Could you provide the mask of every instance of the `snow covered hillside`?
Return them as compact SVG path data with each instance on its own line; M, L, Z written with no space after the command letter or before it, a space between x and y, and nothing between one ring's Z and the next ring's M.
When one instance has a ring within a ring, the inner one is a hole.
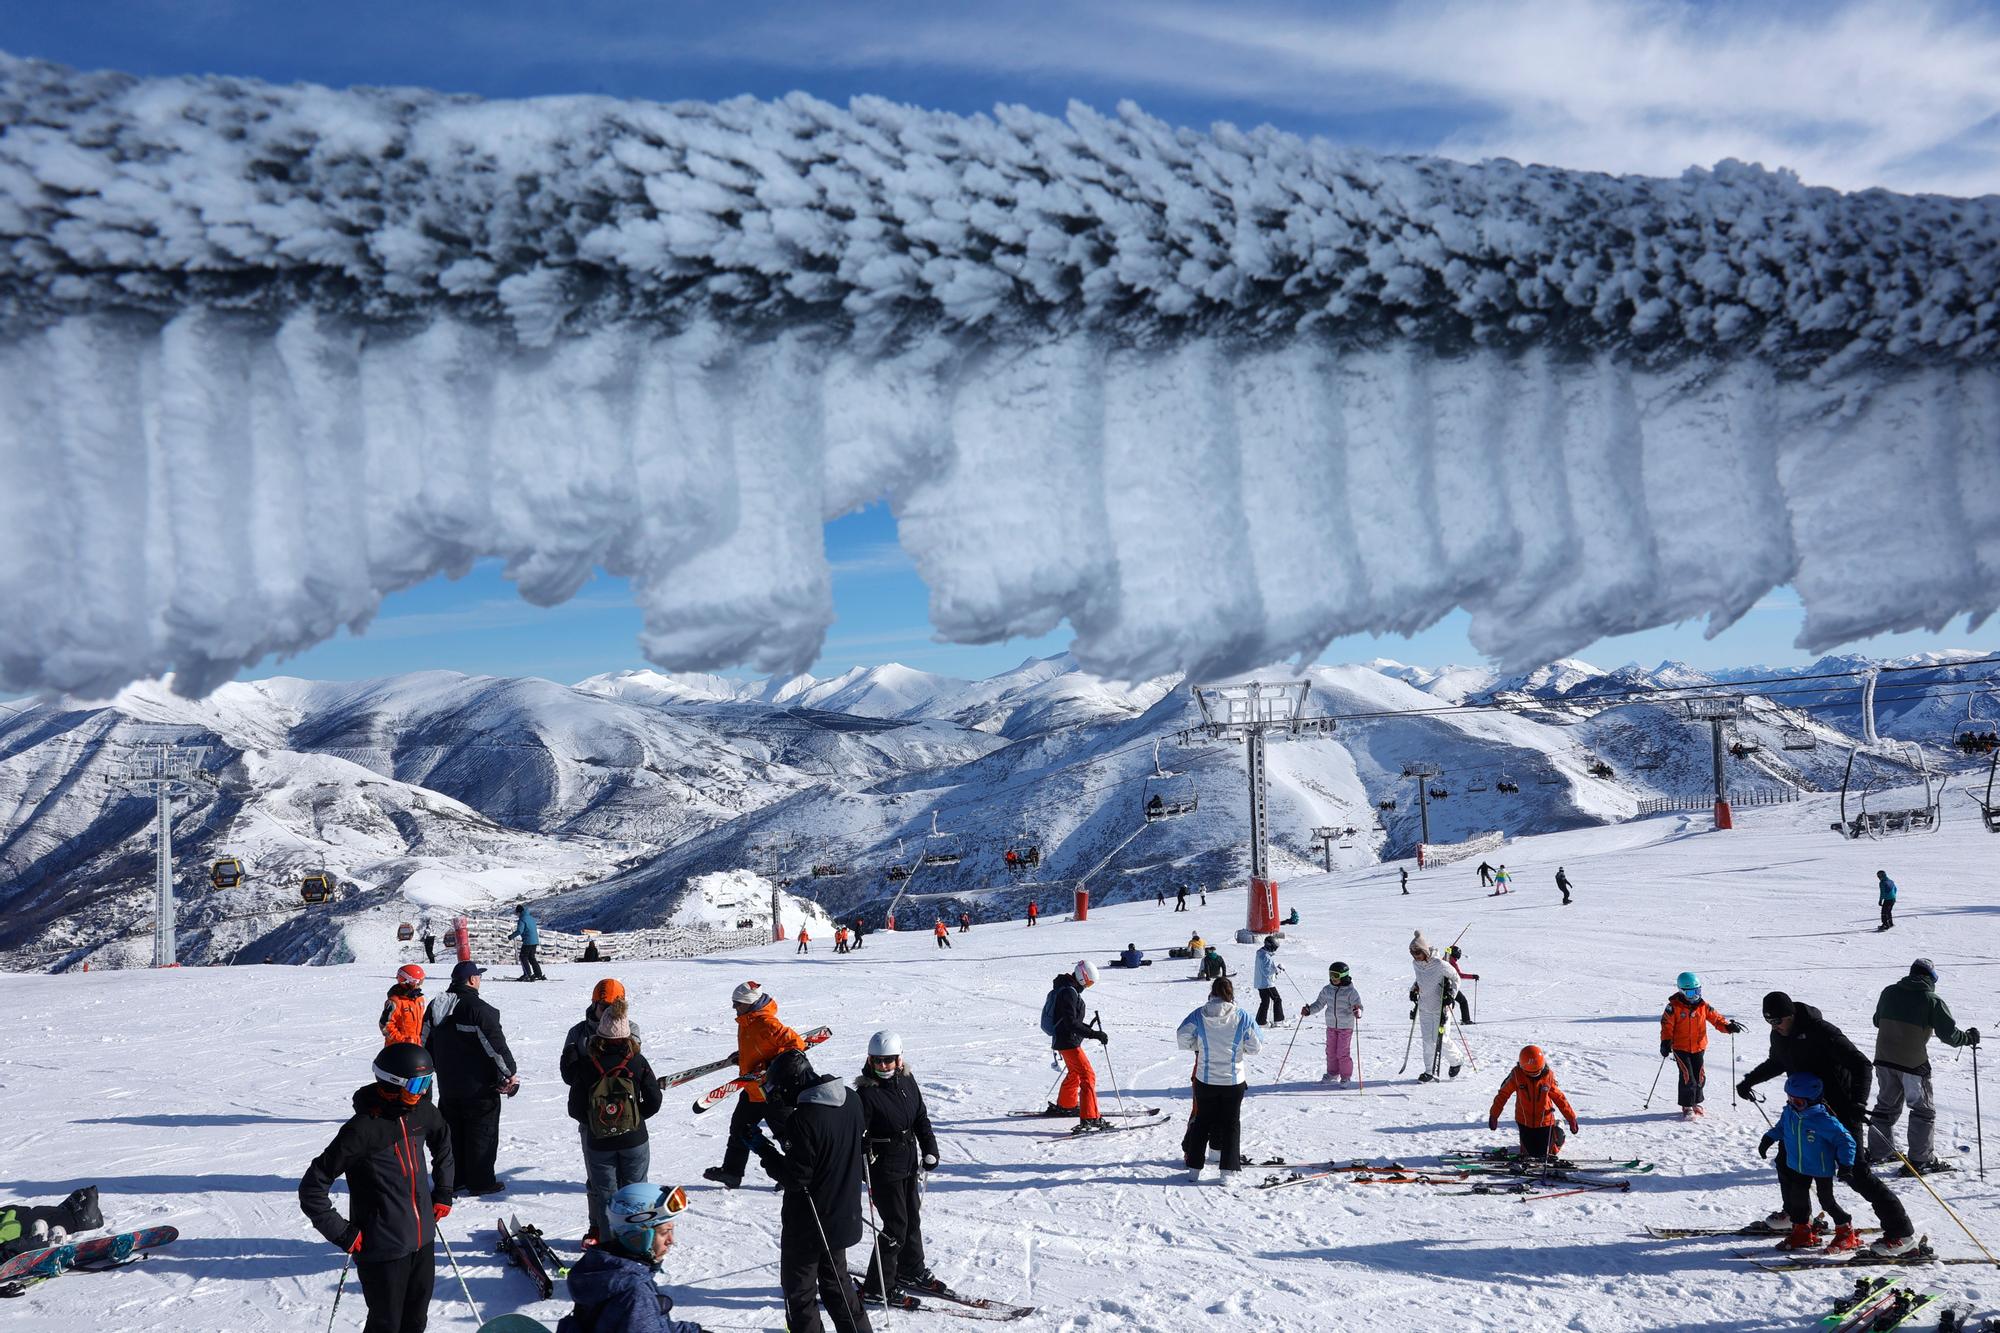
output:
M1651 1239L1647 1225L1733 1225L1777 1207L1774 1173L1753 1151L1764 1121L1727 1090L1764 1052L1761 995L1777 988L1818 1007L1868 1050L1874 997L1923 954L1959 1022L1994 1031L1993 837L1959 821L1936 836L1855 846L1829 836L1823 800L1745 814L1727 835L1672 817L1523 838L1504 849L1518 893L1486 898L1466 865L1416 873L1404 898L1393 865L1292 880L1284 892L1304 917L1281 946L1288 1017L1336 958L1350 965L1365 1002L1360 1051L1365 1088L1338 1092L1319 1084L1322 1023L1275 1026L1251 1066L1245 1138L1253 1157L1437 1165L1440 1152L1513 1139L1484 1129L1489 1099L1521 1044L1540 1044L1583 1120L1574 1152L1656 1162L1628 1192L1537 1200L1341 1180L1261 1192L1255 1167L1239 1185L1191 1184L1177 1159L1189 1064L1172 1031L1203 993L1163 951L1193 930L1226 941L1245 913L1234 889L1183 915L1147 902L1092 911L1090 921L979 926L940 952L926 932L871 936L861 954L795 956L789 943L728 957L596 967L550 962L550 985L491 984L526 1083L501 1116L504 1198L464 1200L444 1225L481 1311L559 1315L491 1250L495 1217L519 1213L573 1257L585 1220L579 1156L555 1075L557 1048L600 974L625 980L654 1062L666 1069L725 1054L734 1043L728 991L748 977L772 990L789 1022L834 1026L815 1063L852 1077L874 1027L900 1029L942 1142L923 1205L930 1263L957 1288L1039 1307L1023 1330L1435 1329L1782 1332L1806 1326L1852 1283L1837 1272L1774 1275L1733 1257L1759 1241ZM182 1241L124 1272L68 1275L0 1308L0 1330L201 1328L206 1333L287 1333L325 1327L341 1263L298 1215L293 1184L367 1077L387 962L313 969L255 967L0 976L0 997L20 1037L0 1053L0 1149L6 1198L45 1199L96 1182L110 1221L177 1225ZM720 1158L724 1122L688 1115L692 1094L672 1096L652 1125L654 1178L689 1184L695 1200L665 1271L681 1315L718 1328L780 1328L775 1273L778 1198L764 1188L725 1192L699 1179ZM1085 957L1104 962L1129 940L1157 961L1136 974L1108 970L1088 998L1114 1040L1095 1060L1106 1099L1166 1108L1168 1124L1077 1143L1058 1126L1003 1114L1041 1104L1054 1079L1035 1017L1052 974ZM1420 1086L1403 1074L1408 942L1416 928L1440 945L1459 937L1479 981L1470 1067L1454 1082ZM1672 1116L1670 1083L1642 1110L1657 1069L1657 1017L1680 969L1700 972L1708 998L1751 1030L1710 1044L1709 1117L1687 1125ZM1974 1176L1971 1061L1935 1046L1939 1149L1961 1169L1929 1181L1989 1246L2000 1231L2000 1203ZM1981 1267L1929 1266L1906 1278L1984 1316L2000 1313L2000 1281ZM1916 1181L1891 1186L1943 1256L1979 1253ZM443 1265L431 1327L465 1333L475 1325ZM1874 869L1901 881L1898 926L1875 932ZM1549 880L1560 864L1576 884L1576 904L1562 908ZM1224 944L1232 968L1248 969L1248 949ZM360 1323L351 1282L340 1327ZM911 1317L896 1327L953 1327L941 1318Z

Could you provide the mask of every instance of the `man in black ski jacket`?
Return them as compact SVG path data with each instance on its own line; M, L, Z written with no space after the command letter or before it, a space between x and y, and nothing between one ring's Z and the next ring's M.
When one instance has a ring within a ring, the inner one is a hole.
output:
M470 960L456 964L448 990L433 999L424 1017L424 1042L437 1069L439 1110L449 1128L463 1193L482 1195L504 1190L495 1173L501 1096L513 1096L519 1089L517 1066L502 1029L499 1012L480 995L482 968Z
M1811 1073L1822 1080L1826 1105L1859 1145L1865 1142L1863 1126L1871 1080L1871 1063L1836 1026L1827 1021L1816 1007L1794 1002L1785 992L1773 991L1764 998L1763 1016L1771 1026L1769 1055L1737 1084L1737 1096L1753 1101L1753 1087L1774 1077L1796 1073ZM1844 1169L1846 1181L1875 1211L1884 1233L1883 1245L1906 1242L1914 1235L1910 1219L1885 1182L1872 1175L1864 1155L1858 1154L1853 1167ZM1779 1168L1781 1183L1790 1167L1780 1157Z
M822 1333L821 1304L838 1333L872 1333L871 1325L848 1269L846 1251L862 1239L864 1120L858 1096L831 1075L818 1075L803 1051L788 1051L774 1058L766 1068L763 1087L782 1152L753 1125L745 1131L766 1172L782 1186L780 1274L790 1333Z
M322 1153L309 1165L297 1188L301 1210L322 1236L353 1257L368 1313L363 1333L424 1333L435 1278L434 1251L436 1224L451 1211L454 1182L453 1147L440 1113L426 1098L434 1071L425 1048L410 1042L386 1046L374 1061L375 1081L352 1094L353 1114ZM347 1179L351 1218L343 1218L333 1204L329 1189L343 1174ZM431 1171L422 1171L422 1154L429 1150Z

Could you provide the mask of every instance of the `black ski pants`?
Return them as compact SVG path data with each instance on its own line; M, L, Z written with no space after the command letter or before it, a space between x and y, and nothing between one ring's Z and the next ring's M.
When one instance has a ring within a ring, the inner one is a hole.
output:
M1267 1012L1275 1007L1275 1022L1282 1024L1285 1019L1282 996L1276 987L1261 987L1259 991L1259 1007L1257 1012L1256 1021L1261 1028L1267 1021Z
M1559 1152L1568 1137L1560 1125L1553 1124L1537 1128L1517 1124L1520 1157L1525 1158L1545 1158Z
M1698 1106L1704 1102L1705 1078L1705 1052L1674 1051L1672 1055L1677 1071L1677 1104L1683 1108Z
M538 946L524 943L520 948L519 958L523 980L546 980L545 976L536 955Z
M1196 1080L1193 1084L1193 1107L1182 1144L1185 1164L1191 1169L1199 1169L1205 1162L1208 1149L1212 1147L1219 1153L1223 1171L1240 1170L1241 1109L1248 1084L1212 1085Z
M880 1266L887 1269L894 1281L916 1279L924 1274L927 1268L921 1232L919 1178L913 1174L906 1177L885 1179L879 1176L874 1178L872 1198L880 1220ZM867 1283L873 1290L882 1291L880 1272L871 1248Z
M1894 923L1893 918L1894 902L1881 902L1880 907L1880 929L1886 930L1893 927Z
M426 961L433 964L437 961L435 949L436 943L435 937L425 936L422 941L426 956Z
M1185 893L1177 896L1175 907L1176 912L1187 911L1187 903Z
M1885 1181L1873 1174L1868 1165L1864 1151L1857 1154L1857 1160L1851 1168L1847 1185L1874 1210L1886 1238L1892 1239L1914 1235L1914 1229L1906 1210ZM1838 1119L1854 1138L1857 1145L1864 1144L1864 1109L1858 1106L1833 1108Z
M439 1102L438 1107L449 1131L456 1170L464 1191L478 1194L496 1184L496 1167L500 1097L494 1093L480 1098Z
M937 947L944 949L948 949L952 948L949 938L947 934L938 934L936 938Z
M1821 1206L1838 1227L1850 1224L1853 1218L1836 1200L1831 1177L1809 1177L1792 1170L1785 1162L1781 1150L1777 1168L1785 1212L1794 1224L1807 1225L1812 1219L1812 1196L1816 1188Z
M402 1258L377 1262L355 1262L355 1269L367 1310L363 1333L425 1333L435 1278L434 1246L428 1244L413 1254Z
M872 1333L872 1328L847 1269L845 1252L829 1252L822 1230L810 1221L802 1228L788 1215L781 1230L779 1270L789 1333L825 1333L819 1310L823 1304L837 1333Z
M721 1168L725 1174L740 1179L746 1169L750 1153L750 1143L759 1126L767 1121L768 1103L752 1100L746 1092L739 1095L731 1116L728 1140Z

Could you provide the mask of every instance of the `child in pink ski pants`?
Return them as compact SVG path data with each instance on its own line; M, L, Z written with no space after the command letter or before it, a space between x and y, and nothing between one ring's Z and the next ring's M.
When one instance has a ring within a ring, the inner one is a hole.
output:
M1329 983L1321 989L1317 997L1301 1011L1307 1018L1320 1009L1326 1012L1326 1078L1343 1084L1355 1076L1352 1048L1353 1034L1363 1007L1345 963L1336 962L1329 966Z

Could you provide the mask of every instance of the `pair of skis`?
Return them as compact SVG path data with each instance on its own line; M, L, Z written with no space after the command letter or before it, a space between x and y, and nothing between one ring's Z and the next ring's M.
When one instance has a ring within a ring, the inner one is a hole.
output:
M694 1102L692 1110L696 1114L701 1114L727 1102L740 1092L759 1085L759 1079L754 1076L745 1076L732 1079L712 1089ZM722 1059L675 1073L660 1081L663 1087L675 1086L736 1063L737 1057L733 1054ZM799 1034L809 1049L824 1042L832 1035L829 1027L821 1026Z
M137 1261L146 1252L178 1240L178 1230L171 1226L156 1226L48 1246L16 1255L0 1264L0 1297L18 1297L34 1286L69 1271L99 1271Z
M540 1291L540 1299L547 1300L553 1296L555 1279L567 1275L568 1269L547 1243L540 1229L532 1225L523 1225L515 1214L511 1219L502 1219L498 1222L499 1242L496 1248L533 1280Z
M1739 1237L1782 1236L1784 1231L1775 1231L1760 1220L1746 1223L1736 1227L1670 1227L1648 1226L1645 1230L1655 1239L1685 1239ZM1832 1227L1825 1213L1820 1213L1811 1221L1811 1228L1817 1234L1828 1233ZM1880 1227L1858 1227L1857 1231L1863 1234L1879 1234Z
M1901 1285L1899 1278L1858 1279L1854 1291L1837 1301L1830 1312L1819 1320L1819 1326L1831 1333L1874 1333L1901 1328L1938 1299L1935 1295L1917 1292Z
M965 1296L940 1283L897 1282L886 1296L863 1296L864 1304L908 1311L926 1311L975 1320L1010 1322L1036 1314L1035 1307L1017 1305L988 1298ZM849 1274L857 1285L864 1285L866 1280L863 1274Z

